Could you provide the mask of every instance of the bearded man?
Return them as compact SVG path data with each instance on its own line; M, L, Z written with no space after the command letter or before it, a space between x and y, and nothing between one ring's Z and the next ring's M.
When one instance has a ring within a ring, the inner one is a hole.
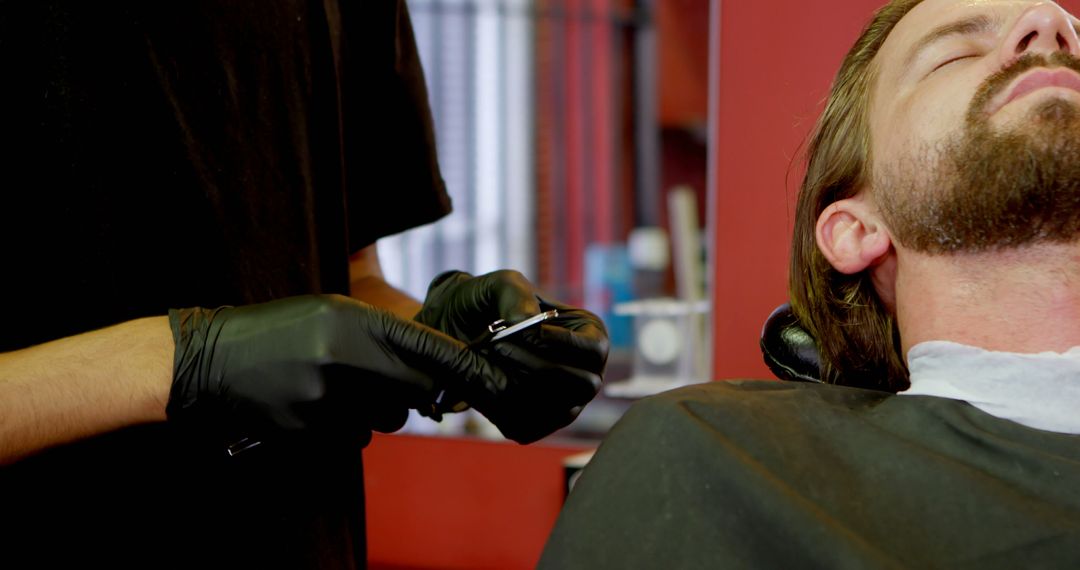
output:
M790 291L794 312L820 345L822 378L831 383L862 387L756 382L717 383L668 393L637 404L610 434L572 492L541 560L541 567L844 567L1076 567L1080 562L1080 52L1078 20L1053 3L1033 0L897 0L880 9L844 60L811 143L795 224Z

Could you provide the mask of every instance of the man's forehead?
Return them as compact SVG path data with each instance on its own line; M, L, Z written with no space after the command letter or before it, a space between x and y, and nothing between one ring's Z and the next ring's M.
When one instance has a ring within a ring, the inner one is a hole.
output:
M976 14L1006 20L1017 15L1035 4L1054 4L1046 0L924 0L903 17L886 39L879 54L879 64L887 66L889 62L899 64L907 54L909 50L934 29Z

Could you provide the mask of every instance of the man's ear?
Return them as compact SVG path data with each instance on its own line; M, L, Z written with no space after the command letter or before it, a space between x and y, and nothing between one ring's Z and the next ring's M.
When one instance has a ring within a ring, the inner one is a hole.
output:
M883 261L890 252L892 243L891 236L861 195L855 197L838 201L828 206L819 217L816 228L816 237L818 246L829 263L838 271L845 274L852 274L860 272Z

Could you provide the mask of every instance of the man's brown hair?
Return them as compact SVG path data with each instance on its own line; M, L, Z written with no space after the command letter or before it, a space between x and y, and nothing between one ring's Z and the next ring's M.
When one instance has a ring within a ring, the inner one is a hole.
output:
M877 72L874 60L885 40L899 21L922 0L895 0L878 10L845 58L835 79L824 111L807 146L807 170L797 203L791 261L789 291L794 312L817 341L820 350L822 379L828 382L896 391L908 386L908 373L900 350L899 333L894 318L877 296L868 271L852 275L841 274L832 267L818 248L815 237L816 220L829 204L850 197L871 180L871 143L868 114Z

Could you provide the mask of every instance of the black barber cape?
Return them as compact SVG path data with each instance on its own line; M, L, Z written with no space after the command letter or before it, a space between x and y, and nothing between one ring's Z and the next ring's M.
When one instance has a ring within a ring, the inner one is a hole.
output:
M611 432L577 482L547 544L539 566L544 569L649 568L1080 568L1080 437L1040 431L991 416L963 402L924 396L905 396L832 386L751 381L719 382L672 391L635 404Z
M0 0L0 138L0 351L10 351L140 317L165 314L170 307L239 305L304 293L349 293L348 256L379 237L437 219L450 209L435 157L427 93L404 0L237 0ZM0 470L0 568L351 568L365 565L363 485L360 447L323 449L319 441L269 442L235 458L225 457L220 441L201 441L164 424L127 429L52 450Z

